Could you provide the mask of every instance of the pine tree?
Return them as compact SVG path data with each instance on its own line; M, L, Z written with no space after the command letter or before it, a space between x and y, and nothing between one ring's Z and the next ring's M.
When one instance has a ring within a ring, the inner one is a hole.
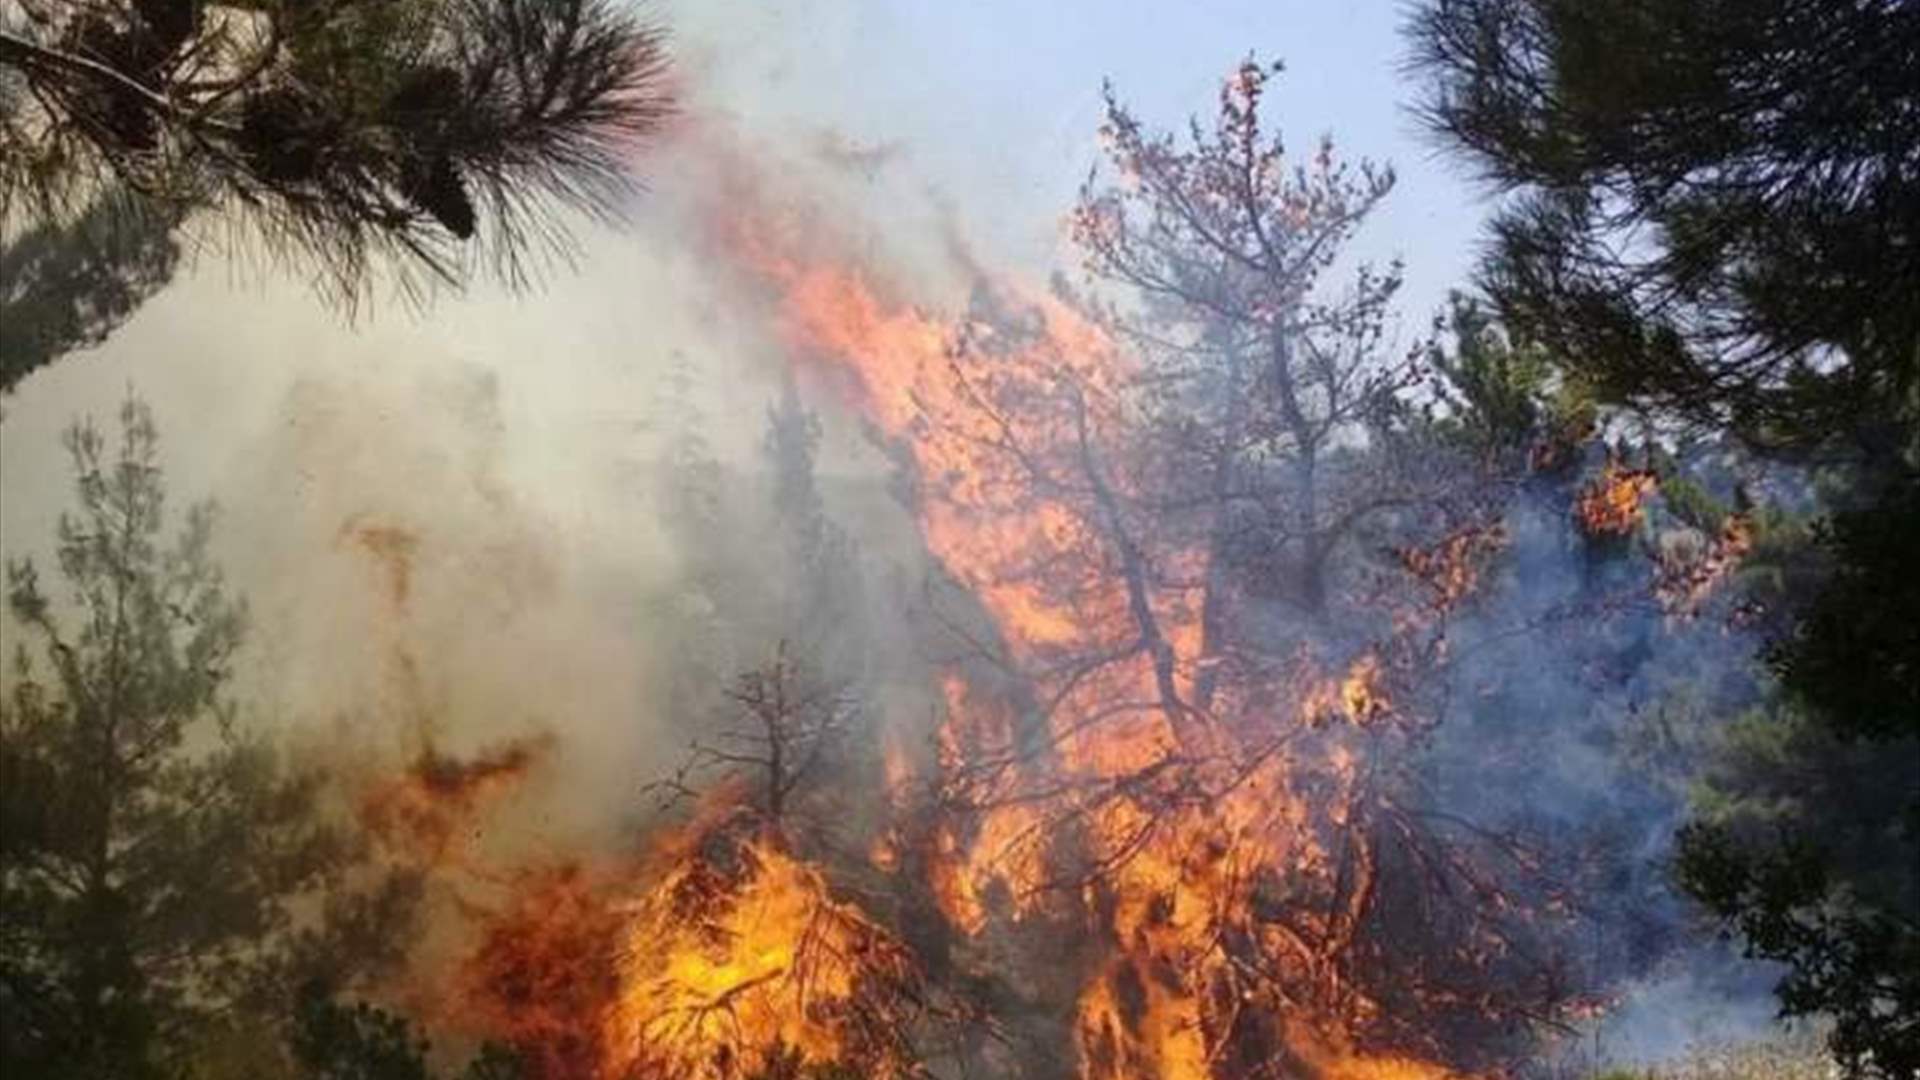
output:
M801 647L810 662L835 679L853 686L867 675L865 593L856 546L844 530L828 516L818 484L816 462L821 430L817 416L803 404L791 374L784 381L778 405L769 409L762 451L772 475L772 515L782 563L775 581L780 600L775 636Z
M1912 469L1920 400L1920 177L1920 10L1901 0L1728 0L1677 5L1651 0L1432 0L1418 8L1411 29L1417 63L1433 79L1424 114L1433 129L1511 197L1496 217L1480 278L1503 321L1519 335L1549 346L1611 399L1653 406L1712 428L1729 427L1760 447L1835 452L1882 463L1903 457Z
M323 774L289 768L266 742L243 733L226 692L246 619L209 554L214 511L197 505L169 539L156 431L148 408L132 398L123 407L118 446L84 423L66 437L77 480L77 510L59 521L57 556L69 603L49 595L32 560L8 565L10 612L27 635L17 648L11 689L0 709L0 907L8 913L0 942L0 1059L9 1075L98 1079L173 1076L201 1039L245 1014L276 1024L296 970L342 982L358 965L388 962L417 892L411 877L374 875L360 887L345 887L359 854L351 836L320 813ZM354 948L338 935L356 926L381 928ZM46 675L29 654L26 640L39 645Z
M509 284L523 283L538 265L528 260L564 241L561 212L612 213L626 187L624 157L668 115L663 34L607 0L105 0L84 4L23 0L0 13L0 232L70 221L112 189L132 191L161 217L195 224L211 217L242 227L233 231L202 230L207 238L301 264L331 298L350 303L367 291L377 267L390 267L403 287L464 280L475 265L490 265Z
M1479 281L1510 331L1546 349L1608 406L1638 409L1821 468L1828 518L1792 559L1817 569L1794 595L1774 597L1776 700L1745 718L1711 760L1698 820L1680 836L1681 883L1756 954L1787 964L1780 1002L1788 1014L1826 1013L1836 1020L1832 1047L1856 1075L1906 1076L1920 1060L1920 1000L1909 976L1920 942L1910 890L1883 888L1883 875L1920 880L1920 796L1909 779L1920 756L1920 698L1912 628L1920 623L1908 562L1920 516L1920 119L1920 7L1897 0L1731 0L1678 4L1647 0L1426 0L1411 23L1417 63L1433 77L1427 120L1511 196L1496 217ZM1872 821L1872 860L1844 857L1834 823ZM1856 741L1897 780L1858 766L1845 747ZM1795 813L1731 814L1724 803L1769 804Z
M117 192L103 195L75 222L41 224L0 249L0 395L11 391L21 379L73 350L99 345L173 276L182 254L173 219L156 213L139 201Z

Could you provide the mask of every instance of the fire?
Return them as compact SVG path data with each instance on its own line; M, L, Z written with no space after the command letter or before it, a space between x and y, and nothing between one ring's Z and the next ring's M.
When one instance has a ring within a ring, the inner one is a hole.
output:
M922 995L918 969L906 946L853 905L834 898L819 870L790 855L776 834L750 814L736 813L692 828L663 851L664 875L628 909L619 966L619 994L606 1024L607 1074L694 1080L731 1080L784 1064L858 1064L880 1077L913 1072L914 1060L906 1038Z
M890 729L882 733L883 773L887 806L895 819L903 817L911 801L914 770L896 732ZM891 826L876 834L868 850L869 861L875 868L889 874L900 869L904 838L899 826Z
M731 208L718 225L722 247L771 292L791 351L826 370L893 448L911 462L922 496L916 508L929 552L980 601L1010 659L1030 673L1036 707L986 687L962 664L947 672L936 776L946 807L930 844L932 883L945 916L967 938L981 937L997 919L1095 918L1103 922L1107 954L1081 984L1075 1029L1083 1077L1205 1077L1246 1073L1257 1055L1312 1044L1322 1076L1444 1076L1431 1066L1326 1053L1348 1022L1375 1009L1345 978L1338 959L1372 890L1373 854L1364 840L1328 852L1319 837L1354 830L1362 782L1355 752L1336 740L1302 758L1274 736L1274 716L1235 688L1219 689L1198 709L1195 673L1213 661L1189 582L1206 578L1206 552L1195 542L1142 546L1151 523L1130 516L1135 480L1121 463L1132 361L1101 329L1055 298L1002 285L982 290L994 312L949 322L893 299L864 272L798 256L787 231ZM649 995L649 1014L691 1010L759 977L783 978L792 929L747 957L688 973L696 988ZM1380 657L1368 652L1332 687L1327 703L1359 730L1391 712ZM817 1049L792 1006L780 1014L740 1002L739 1029ZM811 896L817 888L756 856L757 871ZM1473 583L1465 570L1453 570L1441 593L1455 603ZM1462 565L1485 541L1462 537L1449 555ZM1316 1036L1289 1019L1318 1012L1328 1030ZM772 921L792 920L792 898L767 908ZM1070 899L1082 915L1061 916Z
M968 935L980 933L987 921L985 895L997 884L1009 887L1017 910L1027 909L1046 874L1040 859L1044 822L1035 808L1016 800L1023 769L1011 713L1004 706L979 693L955 672L942 679L950 719L938 730L940 769L955 787L955 798L993 804L993 810L970 820L963 815L948 815L937 824L932 883L938 903L949 920Z
M509 742L466 762L427 748L400 775L371 784L361 796L360 819L371 834L392 849L402 851L428 865L461 860L466 840L477 834L480 808L518 784L552 749L553 737L544 735Z
M1753 525L1748 515L1735 513L1727 515L1715 537L1700 542L1698 533L1687 532L1683 542L1662 542L1657 554L1658 568L1655 592L1669 615L1681 619L1693 617L1718 585L1738 567L1752 547Z
M895 730L882 736L885 803L894 816L862 850L831 854L731 787L714 792L689 824L657 834L646 859L588 869L566 863L527 875L488 874L513 900L479 913L485 932L463 971L475 1027L518 1048L540 1076L728 1080L838 1066L884 1077L925 1075L919 1037L940 1020L930 968L969 986L991 973L979 961L1018 942L1065 939L1060 962L1022 956L1011 978L1051 980L1060 1037L1086 1080L1301 1075L1328 1080L1438 1080L1453 1074L1404 1053L1442 1049L1377 1025L1398 1004L1365 977L1364 926L1391 864L1382 849L1410 827L1376 788L1375 748L1398 736L1418 707L1404 649L1354 639L1339 653L1246 658L1221 646L1209 526L1164 521L1153 507L1155 448L1139 446L1140 371L1130 352L1066 300L1011 284L980 284L969 317L947 318L905 302L871 271L810 256L826 247L732 203L715 221L721 247L768 297L789 354L843 394L910 477L924 546L974 606L961 613L975 648L940 672L941 716L927 761L912 761ZM462 766L425 754L402 780L368 799L370 822L436 854L457 848L459 823L538 756L502 752ZM1436 624L1476 589L1482 558L1505 540L1497 527L1474 527L1398 553L1401 566L1431 593L1416 623ZM1614 469L1586 501L1608 529L1630 530L1653 479ZM930 893L932 931L867 902L875 891L848 885L908 878ZM410 549L360 537L369 554L405 566ZM1423 861L1420 873L1458 872Z
M460 1023L512 1048L531 1080L568 1080L607 1075L604 1032L611 1020L619 988L619 973L614 960L627 920L612 900L620 883L573 861L519 872L507 881L512 897L505 909L487 913L485 934L460 971L465 1010Z
M1481 562L1506 544L1507 538L1504 526L1496 524L1464 527L1431 546L1402 548L1396 551L1404 568L1432 591L1431 604L1434 610L1443 614L1458 606L1478 588Z
M445 987L428 974L410 991L441 1024L509 1048L531 1080L587 1080L627 1076L679 1080L729 1080L812 1064L861 1065L879 1077L918 1075L910 1036L929 999L915 958L893 933L832 893L821 870L791 853L778 829L743 804L737 784L715 792L694 822L659 833L646 860L554 861L505 870L478 860L442 860L430 846L432 864L462 873L454 899L478 934ZM402 836L414 836L425 799L441 798L426 835L437 840L439 824L482 812L478 802L509 785L530 760L510 749L469 764L437 759L380 790L382 810L398 805Z
M1625 469L1616 460L1608 460L1602 474L1585 487L1576 500L1574 511L1577 520L1588 535L1598 539L1623 537L1632 533L1644 518L1643 502L1658 486L1657 475L1650 470Z
M1391 700L1384 689L1382 663L1377 653L1367 652L1355 659L1343 677L1325 682L1302 698L1302 720L1310 725L1317 725L1333 717L1341 718L1354 725L1364 727L1390 714L1393 708Z
M1431 1064L1403 1058L1352 1058L1323 1067L1322 1080L1445 1080L1454 1074L1436 1070Z

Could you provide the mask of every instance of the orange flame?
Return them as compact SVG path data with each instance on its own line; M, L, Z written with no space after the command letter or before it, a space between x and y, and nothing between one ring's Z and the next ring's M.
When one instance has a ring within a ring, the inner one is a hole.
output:
M461 969L466 1009L464 1024L513 1049L531 1080L566 1080L607 1075L604 1033L615 1005L620 983L614 959L627 917L609 900L615 886L577 863L569 862L519 873L509 883L514 893L508 908L490 915L483 940Z
M1221 1059L1244 1034L1299 1009L1279 987L1310 988L1359 1015L1368 1009L1295 925L1328 942L1348 933L1372 871L1368 852L1349 850L1340 860L1319 849L1298 784L1310 781L1338 820L1357 795L1355 756L1339 746L1311 762L1275 749L1268 718L1250 712L1244 739L1228 693L1207 712L1191 706L1206 643L1191 590L1168 584L1204 578L1206 557L1195 543L1163 543L1147 554L1133 540L1148 524L1128 518L1129 478L1122 469L1130 359L1099 328L1053 297L1005 286L981 290L998 317L947 322L892 299L864 271L800 257L793 230L755 219L733 204L717 226L723 248L773 295L789 348L834 374L850 400L912 466L921 490L917 510L928 549L984 606L1010 659L1032 672L1039 714L985 691L960 669L948 673L937 767L958 808L938 825L930 874L944 913L963 934L980 935L992 920L990 895L1003 890L1013 920L1035 915L1043 894L1080 892L1086 910L1103 913L1111 954L1082 987L1076 1024L1083 1076L1207 1077L1232 1067ZM1377 655L1366 654L1330 692L1334 710L1362 727L1390 712ZM1338 881L1334 911L1276 914L1290 881ZM1323 1074L1353 1076L1445 1075L1424 1065L1327 1057ZM804 1042L791 1013L744 1012L751 1028ZM1069 861L1058 848L1063 821L1086 851ZM755 967L726 968L725 986L743 985ZM772 971L786 946L767 941ZM1267 971L1249 975L1247 948ZM1448 584L1456 600L1471 584Z
M1717 535L1701 544L1663 543L1658 552L1658 574L1655 589L1662 606L1670 616L1682 620L1694 617L1717 586L1735 571L1751 549L1753 540L1753 525L1748 515L1735 513L1726 516Z
M879 1076L908 1073L913 1062L903 1042L917 1000L919 973L906 947L852 905L833 898L820 872L787 854L777 837L743 815L690 829L665 851L667 872L629 910L619 965L620 991L605 1027L609 1072L681 1080L731 1080L785 1064L860 1064Z
M1599 539L1624 537L1632 533L1644 518L1643 502L1658 486L1657 475L1650 470L1626 469L1615 460L1608 460L1602 474L1587 485L1576 498L1574 516L1588 535Z
M1465 527L1427 547L1408 547L1397 551L1404 568L1433 592L1431 603L1436 611L1444 613L1458 606L1478 588L1481 564L1487 556L1499 550L1507 541L1505 527L1497 524Z

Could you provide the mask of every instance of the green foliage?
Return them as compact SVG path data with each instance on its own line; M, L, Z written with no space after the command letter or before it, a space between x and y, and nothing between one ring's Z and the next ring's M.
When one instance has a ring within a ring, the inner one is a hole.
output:
M122 193L102 195L72 224L43 223L0 249L0 394L11 390L21 379L70 351L99 344L125 321L139 305L170 280L179 261L180 248L172 232L175 222Z
M1770 648L1769 657L1786 687L1827 719L1836 731L1848 736L1920 738L1920 577L1912 563L1920 547L1920 482L1908 482L1866 508L1840 512L1815 527L1815 543L1830 569L1824 587L1800 612L1792 634Z
M611 214L626 190L624 162L633 144L658 128L669 112L663 35L609 0L259 0L217 5L190 0L107 0L81 5L22 0L18 11L0 17L0 90L9 114L0 127L0 226L58 224L111 188L130 190L169 222L209 209L241 229L207 234L224 245L238 236L272 257L301 261L332 299L350 303L367 291L377 266L392 268L403 288L464 280L475 265L489 265L509 284L522 284L534 267L527 259L564 242L558 210Z
M483 1045L461 1075L461 1080L520 1080L528 1073L517 1054L495 1043L488 1043Z
M1680 833L1676 869L1680 885L1742 939L1749 954L1788 965L1778 993L1786 1016L1825 1014L1834 1018L1831 1047L1839 1058L1859 1073L1904 1078L1920 1060L1920 923L1914 920L1920 898L1920 805L1912 778L1920 772L1920 740L1846 741L1790 705L1777 705L1745 715L1726 731L1697 781L1696 818Z
M155 1077L175 1071L213 1018L282 1008L291 973L302 964L341 974L380 960L379 950L343 931L371 913L384 920L384 943L403 933L416 891L405 878L379 878L365 891L342 888L358 854L351 838L319 812L324 776L287 767L269 744L240 732L223 690L243 634L244 608L229 596L208 551L214 517L208 505L191 508L179 533L169 538L154 424L144 404L127 401L116 448L89 424L76 425L66 437L76 476L77 509L59 521L56 562L71 598L63 604L47 593L33 561L8 566L10 610L30 640L42 646L47 678L22 644L0 718L0 901L8 916L0 944L0 1001L7 1015L0 1055L10 1074L56 1077Z
M323 986L311 983L300 992L291 1042L293 1054L310 1080L429 1080L425 1057L430 1047L424 1039L418 1038L404 1019L365 1003L340 1004L328 996Z
M781 596L777 622L769 637L795 643L802 655L836 681L853 685L866 676L872 650L864 607L866 596L857 547L845 529L829 516L820 491L816 465L820 432L818 417L803 404L791 377L784 384L779 404L769 409L763 443L764 458L772 476L772 527L781 544L781 563L775 569L774 588Z
M1702 817L1682 838L1682 882L1759 953L1790 964L1781 1002L1792 1013L1832 1011L1835 1044L1854 1070L1906 1075L1920 1023L1920 1001L1898 965L1914 963L1911 894L1882 895L1882 877L1920 878L1912 830L1915 725L1920 718L1920 596L1904 560L1920 539L1913 475L1920 464L1920 128L1920 7L1897 0L1718 0L1684 5L1648 0L1425 0L1412 20L1417 60L1434 77L1426 118L1514 196L1497 216L1479 278L1505 327L1545 346L1608 404L1642 408L1714 432L1732 432L1763 452L1811 455L1839 476L1837 512L1804 544L1805 526L1782 514L1759 513L1748 583L1779 642L1768 653L1793 705L1742 722L1703 786ZM1683 482L1668 488L1668 509L1699 528L1720 509ZM1832 849L1843 823L1877 840L1865 856L1838 858ZM1856 736L1882 740L1859 761L1834 746ZM1753 821L1756 805L1771 806L1771 824Z
M1483 459L1524 452L1526 466L1540 472L1554 472L1577 463L1583 449L1599 428L1600 404L1583 378L1540 345L1515 339L1473 298L1453 293L1446 325L1455 344L1451 352L1437 342L1428 348L1429 390L1436 405L1428 407L1428 422L1442 441L1465 448Z
M1730 511L1728 507L1709 493L1702 485L1680 468L1657 466L1661 501L1666 510L1681 522L1709 535L1719 530ZM1670 464L1662 461L1661 466Z
M297 996L289 1043L302 1080L433 1080L435 1074L429 1065L430 1045L406 1018L365 1002L342 1002L330 993L326 984L315 979L302 986ZM484 1044L458 1075L459 1080L520 1080L524 1071L516 1054L496 1044Z
M1773 447L1837 447L1870 459L1908 453L1920 385L1920 189L1920 82L1912 77L1920 10L1898 0L1722 0L1684 5L1652 0L1428 0L1414 15L1416 57L1434 78L1425 113L1433 128L1470 154L1489 177L1518 194L1497 216L1480 281L1511 330L1549 346L1609 398L1656 406Z
M1437 422L1443 434L1479 451L1519 450L1538 435L1547 412L1552 369L1544 350L1514 345L1499 332L1488 313L1470 299L1455 293L1450 299L1449 325L1456 347L1450 352L1435 344L1428 352L1434 375L1429 385L1444 411Z

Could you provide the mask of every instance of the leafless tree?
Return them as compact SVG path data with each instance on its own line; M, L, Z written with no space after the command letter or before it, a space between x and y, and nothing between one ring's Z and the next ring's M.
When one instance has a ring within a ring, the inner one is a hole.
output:
M818 781L853 723L857 704L849 694L823 682L790 656L786 642L780 642L768 664L740 675L726 696L734 711L732 718L719 727L711 741L695 741L685 762L673 775L646 786L669 802L697 795L708 786L734 779L749 785L766 821L779 826L806 785Z

